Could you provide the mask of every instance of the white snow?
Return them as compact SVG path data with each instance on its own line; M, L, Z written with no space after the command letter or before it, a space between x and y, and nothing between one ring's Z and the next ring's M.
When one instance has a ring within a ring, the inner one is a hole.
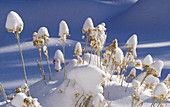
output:
M94 27L93 22L91 18L87 18L85 22L84 23L83 28L83 32L87 32L92 29L94 29Z
M59 36L64 40L66 40L66 36L70 33L69 32L68 26L66 22L62 20L60 23L59 32Z
M138 59L139 60L135 60L134 65L136 69L142 69L142 61Z
M13 100L11 101L12 105L13 105L17 107L21 107L26 106L26 103L25 105L24 100L27 96L23 93L17 93Z
M69 72L67 77L69 78L67 79L75 80L78 85L79 86L81 87L84 93L84 94L88 94L95 95L98 93L103 93L103 86L102 88L101 84L104 80L104 78L105 72L98 68L94 67L90 65L86 65L88 66L81 66L73 69Z
M38 35L36 35L40 38L47 37L49 37L48 29L45 27L40 27L38 31Z
M61 63L64 63L64 57L62 52L60 51L62 50L56 50L54 57L54 61L58 59L59 59Z
M127 40L126 44L127 48L129 48L136 49L138 41L137 40L137 35L135 34L133 35Z
M164 97L168 92L167 86L163 83L159 83L155 88L153 91L154 96L157 97L161 95L161 93Z
M142 63L144 64L142 65L146 65L149 66L152 62L153 64L153 59L151 55L149 54L144 58Z
M151 86L154 86L159 83L159 79L158 78L153 76L154 75L148 75L145 80L145 83Z
M159 60L154 62L150 65L150 68L154 69L156 72L154 73L158 76L161 76L161 72L163 68L164 64L163 61Z
M5 27L6 27L8 31L12 31L13 32L18 31L19 34L22 30L24 25L22 19L21 18L16 12L12 11L8 14L7 18Z

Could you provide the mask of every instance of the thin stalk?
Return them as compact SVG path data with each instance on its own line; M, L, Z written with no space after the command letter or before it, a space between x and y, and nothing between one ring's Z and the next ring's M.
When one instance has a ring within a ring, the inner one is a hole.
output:
M51 80L51 69L49 63L49 59L47 54L46 57L46 58L49 71L49 80Z
M121 87L123 84L124 77L127 69L127 66L124 71L124 73L122 78Z
M152 103L150 107L154 106L155 102L155 98L152 102Z
M93 51L93 47L91 47L91 52L89 61L89 65L91 63L92 53Z
M102 50L100 50L100 67L101 69L102 61Z
M64 62L64 81L66 78L66 68L65 55L65 41L63 41L63 50Z
M88 37L88 33L86 33L86 43L85 41L86 44L85 45L83 58L83 63L84 65L85 58L85 54L87 49Z
M43 79L45 82L45 73L43 67L41 54L41 48L39 48L38 51L39 51L40 61L42 73Z
M126 82L128 83L126 88L125 91L126 92L129 85L129 83L131 79L131 78Z
M131 107L133 107L134 103L134 98L132 98L132 100Z
M36 60L37 64L37 65L39 68L41 72L42 75L43 73L42 68L41 67L38 61L39 60ZM43 80L45 84L46 84L45 80Z
M75 107L76 107L78 103L80 100L84 95L80 96L75 105Z
M140 85L141 86L145 80L148 75L145 75L145 76L142 81Z
M15 36L16 36L18 42L18 46L19 48L22 61L23 68L25 80L25 82L27 85L28 86L27 78L25 68L24 60L21 48L19 34L18 36L18 32L15 32ZM30 96L30 93L28 89L28 96Z
M2 86L1 81L0 84L0 88L5 101L6 101L6 104L8 104L8 103L5 91L3 87Z

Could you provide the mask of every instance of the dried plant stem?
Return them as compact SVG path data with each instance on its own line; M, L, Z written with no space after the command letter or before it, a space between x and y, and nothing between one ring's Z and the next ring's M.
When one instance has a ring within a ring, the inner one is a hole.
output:
M63 41L63 50L64 62L64 81L66 78L66 68L65 55L65 41Z
M89 61L89 65L91 63L92 53L93 51L93 47L91 47L91 52Z
M126 88L125 91L126 92L129 85L129 83L131 79L130 77L129 80L126 82L128 83Z
M40 59L41 68L42 72L43 79L45 82L45 73L43 67L41 54L41 48L38 48Z
M81 95L77 101L75 105L75 107L76 107L78 103L80 100L84 95Z
M100 51L100 68L103 68L101 67L102 63L102 48Z
M49 71L49 80L51 80L51 69L49 64L49 60L48 55L47 53L46 58Z
M87 49L88 37L88 33L86 33L86 38L84 51L83 59L83 63L84 65L85 58L85 54Z
M2 86L1 81L0 84L0 88L5 101L6 101L6 104L8 104L8 103L5 91L3 87Z
M155 98L152 102L152 103L150 107L154 106L152 107L154 107L155 103Z
M127 68L128 67L126 67L123 74L121 85L122 87L124 78Z
M148 75L145 75L145 76L142 81L140 85L141 86L145 80Z
M41 74L43 74L42 69L38 61L39 60L36 60L37 64L37 65L39 68L41 72ZM46 84L45 80L43 80L45 84Z
M19 36L18 32L15 32L15 37L16 37L18 42L18 46L19 48L22 61L23 68L25 80L25 82L27 85L28 86L27 78L25 68L24 59L22 53L20 42ZM28 96L30 96L30 93L28 89Z

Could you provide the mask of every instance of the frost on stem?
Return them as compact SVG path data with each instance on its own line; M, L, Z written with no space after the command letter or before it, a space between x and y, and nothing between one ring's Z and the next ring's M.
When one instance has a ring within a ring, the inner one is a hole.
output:
M6 28L8 31L9 32L14 32L12 33L16 32L21 33L23 29L24 24L23 23L22 19L21 18L16 12L12 11L8 14L6 22Z

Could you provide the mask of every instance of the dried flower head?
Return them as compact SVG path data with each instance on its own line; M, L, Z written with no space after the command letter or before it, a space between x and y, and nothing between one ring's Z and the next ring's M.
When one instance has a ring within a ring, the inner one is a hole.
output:
M161 72L164 65L163 61L159 60L154 62L150 65L151 70L150 68L151 72L151 74L155 76L156 77L160 77L161 76Z
M61 40L65 41L67 37L68 35L69 37L69 31L68 26L66 22L62 20L60 23L59 30L59 36L61 39Z
M138 59L138 61L137 59L134 63L135 68L138 69L142 69L142 61Z
M93 22L91 18L87 18L85 22L84 23L82 31L84 33L86 33L92 30L93 28L94 30L94 27Z
M75 47L74 54L75 52L75 56L81 56L82 54L82 50L81 43L79 42L77 42Z
M137 39L137 35L135 34L131 36L127 41L125 45L129 50L134 49L136 49L137 45L137 41L138 43Z
M62 69L60 59L57 58L55 61L55 71L57 72L61 70Z
M168 89L166 85L163 83L159 83L155 88L153 91L153 95L156 97L161 97L161 95L166 96L167 92L168 94Z
M129 74L131 77L136 77L136 69L134 68L132 68Z
M53 61L54 65L55 63L57 60L57 59L60 60L61 63L64 64L64 58L63 54L60 50L56 50Z
M149 67L152 62L153 64L153 59L151 55L149 54L144 58L143 62L142 62L145 67Z
M8 14L6 22L6 28L8 31L9 32L14 32L12 33L16 32L21 33L23 29L24 24L23 23L22 19L21 18L16 12L12 11Z
M38 38L50 37L49 36L48 29L45 27L40 27L38 31Z

